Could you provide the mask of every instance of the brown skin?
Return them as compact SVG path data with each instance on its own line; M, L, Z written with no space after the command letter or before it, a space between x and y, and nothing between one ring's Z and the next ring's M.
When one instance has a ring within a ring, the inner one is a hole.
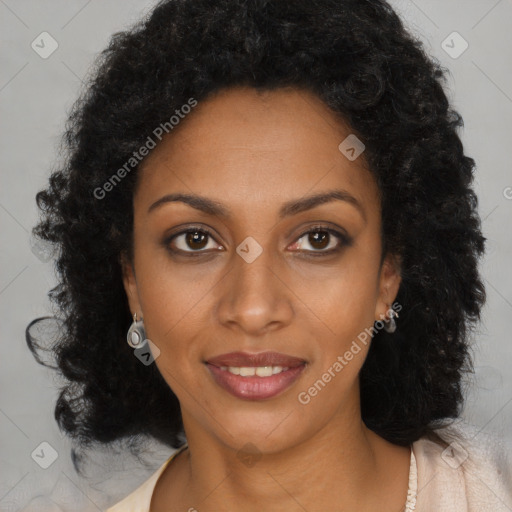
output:
M189 447L166 468L153 493L151 511L189 510L192 506L201 512L227 510L268 511L319 510L400 512L407 495L410 449L391 444L367 429L361 419L358 375L368 350L367 344L306 406L298 401L298 393L305 391L346 352L360 333L385 316L398 291L400 280L397 258L387 255L381 267L381 217L379 193L375 180L365 166L364 155L351 162L337 148L351 131L314 94L289 88L261 93L249 88L226 89L199 104L145 159L134 198L134 262L124 264L124 283L132 313L144 318L148 338L162 351L154 363L179 399ZM261 352L271 350L302 358L308 363L300 378L282 394L268 400L248 401L232 396L216 384L203 361L231 351ZM358 200L364 214L348 201L331 201L280 220L278 210L284 202L335 189L344 189ZM201 194L232 210L232 217L211 216L181 202L166 202L148 213L149 206L165 195L176 192ZM327 224L354 240L335 254L307 258L341 245L334 234L321 243L306 234L315 224ZM238 255L235 249L250 235L264 250L251 264ZM189 241L184 234L165 245L164 238L196 225L210 229L214 237ZM255 446L261 458L249 466L241 460L240 449L249 442ZM189 251L176 256L168 249ZM203 251L196 259L186 255Z

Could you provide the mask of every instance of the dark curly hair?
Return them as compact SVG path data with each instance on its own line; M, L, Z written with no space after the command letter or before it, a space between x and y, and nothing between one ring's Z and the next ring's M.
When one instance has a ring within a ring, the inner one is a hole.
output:
M42 217L32 233L60 250L55 261L60 283L48 293L60 310L61 335L52 348L57 367L66 383L61 389L54 413L60 428L84 446L149 435L175 448L182 443L183 428L178 400L154 365L143 366L125 343L131 316L122 282L120 256L132 256L133 198L139 164L101 200L94 193L146 142L149 135L192 97L200 102L223 88L246 86L262 90L290 87L315 93L366 145L365 158L382 194L382 252L400 255L402 280L396 300L403 306L396 333L376 332L360 375L362 418L368 427L392 443L406 446L461 414L464 375L472 369L469 338L485 300L485 290L477 266L485 244L472 187L474 161L465 155L457 130L463 124L460 115L451 108L444 90L446 72L405 28L394 10L382 0L170 0L159 3L149 15L129 30L114 34L100 57L86 89L71 111L63 140L67 155L64 163L51 174L48 187L36 195ZM27 327L27 344L36 355L42 346L30 332L39 317Z

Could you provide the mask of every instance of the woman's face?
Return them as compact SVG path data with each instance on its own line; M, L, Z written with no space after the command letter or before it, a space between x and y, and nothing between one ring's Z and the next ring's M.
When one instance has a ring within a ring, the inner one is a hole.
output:
M369 349L360 336L384 315L397 294L400 279L391 257L381 266L381 218L378 188L364 161L364 153L352 161L337 147L352 132L337 121L323 103L313 94L288 88L262 93L246 87L224 90L198 105L145 159L134 198L134 266L125 265L125 286L132 311L143 317L147 336L161 352L154 362L180 402L187 436L205 434L237 450L249 442L262 452L273 452L293 446L323 432L360 423L358 373ZM332 200L317 201L310 198L329 193Z

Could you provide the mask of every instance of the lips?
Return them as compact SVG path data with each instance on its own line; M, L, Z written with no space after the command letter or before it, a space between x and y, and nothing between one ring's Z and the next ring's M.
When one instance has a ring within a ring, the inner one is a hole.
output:
M306 365L306 361L296 357L274 352L267 352L256 354L251 354L240 352L234 352L214 357L206 361L206 365L217 384L232 395L245 400L260 400L272 398L282 393L292 385L299 377Z

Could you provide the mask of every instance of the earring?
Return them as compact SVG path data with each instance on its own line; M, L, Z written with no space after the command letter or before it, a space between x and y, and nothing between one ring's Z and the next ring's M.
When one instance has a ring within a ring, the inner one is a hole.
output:
M129 346L135 349L144 346L147 342L146 338L144 325L143 320L137 321L137 315L138 314L134 313L133 322L130 327L127 334L127 342Z
M396 316L398 319L398 313L392 309L388 308L389 312L389 320L385 323L384 328L385 331L391 334L395 332L397 327L395 319Z

